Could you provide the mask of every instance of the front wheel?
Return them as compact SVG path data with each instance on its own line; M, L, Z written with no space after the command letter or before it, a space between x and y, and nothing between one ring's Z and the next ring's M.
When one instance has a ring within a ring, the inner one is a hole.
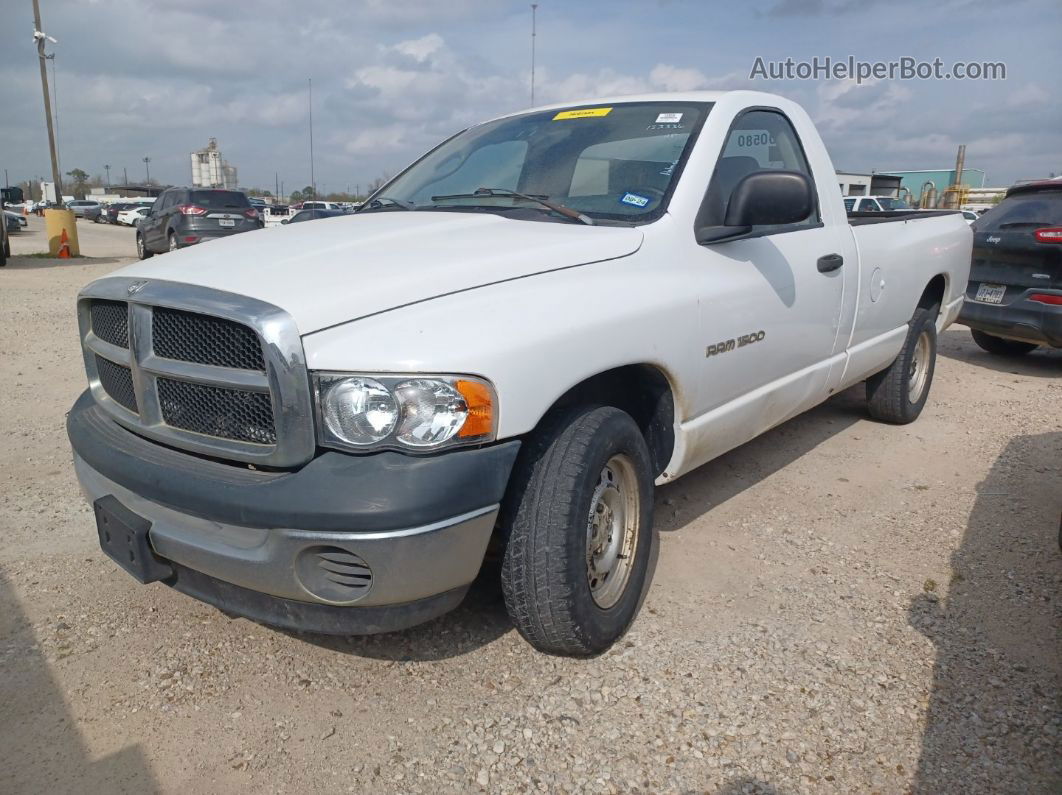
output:
M994 336L975 329L971 329L971 335L975 343L986 352L996 355L1007 356L1017 356L1024 355L1036 349L1039 345Z
M603 652L622 636L633 621L646 588L653 541L652 515L653 485L649 454L643 435L631 417L619 409L602 405L569 409L550 416L526 444L514 473L504 519L506 545L502 567L502 586L507 610L519 633L538 650L559 655L582 656Z
M937 341L935 324L938 313L938 306L917 309L909 324L908 332L902 350L889 367L867 379L866 386L868 412L875 419L896 424L906 424L915 421L922 411L927 400L935 368Z

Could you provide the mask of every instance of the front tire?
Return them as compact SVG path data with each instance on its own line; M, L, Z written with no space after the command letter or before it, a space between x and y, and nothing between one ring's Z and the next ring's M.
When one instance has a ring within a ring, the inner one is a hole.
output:
M143 235L138 231L136 237L137 255L140 260L145 260L151 257L153 254L147 247Z
M1035 344L1007 339L988 334L979 330L971 329L971 336L977 345L988 353L1001 356L1019 356L1024 355L1034 350L1039 346Z
M906 424L915 421L922 411L927 400L935 369L937 342L935 325L939 310L937 306L927 308L918 308L910 321L907 336L900 353L889 367L866 380L867 405L869 413L876 420L897 424Z
M503 521L507 535L501 577L506 608L519 633L540 652L582 657L605 651L626 632L636 614L648 582L649 564L654 541L652 523L653 483L649 454L643 435L631 417L620 409L604 406L582 406L554 413L526 443L514 473Z

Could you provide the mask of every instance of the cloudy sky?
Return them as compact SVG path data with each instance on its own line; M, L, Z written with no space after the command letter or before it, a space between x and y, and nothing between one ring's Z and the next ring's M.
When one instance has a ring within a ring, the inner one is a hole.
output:
M475 121L529 105L530 4L505 0L281 0L41 0L45 31L55 39L62 170L78 167L96 176L109 162L113 181L127 167L130 179L144 177L143 156L151 156L151 175L163 182L185 184L191 179L188 153L215 137L245 186L273 187L276 172L288 190L308 184L307 79L313 79L316 180L322 192L345 190L398 170L436 142ZM967 143L967 166L987 170L989 185L1062 172L1062 108L1058 78L1062 71L1062 4L1057 0L756 0L720 2L705 0L539 0L536 99L541 103L654 90L752 87L782 93L803 103L817 122L838 168L857 171L951 167L958 143ZM0 166L14 182L49 172L41 93L32 32L31 0L0 0ZM776 60L850 56L869 61L900 58L1006 62L1006 81L769 81L748 79L756 56Z

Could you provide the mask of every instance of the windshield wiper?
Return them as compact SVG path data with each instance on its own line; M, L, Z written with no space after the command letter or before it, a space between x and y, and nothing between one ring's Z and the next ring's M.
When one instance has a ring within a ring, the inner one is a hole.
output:
M517 198L537 203L569 219L589 225L594 225L593 220L587 216L572 209L551 201L546 197L521 193L504 188L479 188L471 193L431 196L432 202L454 199L463 199L499 196Z
M395 208L407 210L414 210L415 206L412 202L385 196L381 196L373 198L358 209L358 212L387 208Z

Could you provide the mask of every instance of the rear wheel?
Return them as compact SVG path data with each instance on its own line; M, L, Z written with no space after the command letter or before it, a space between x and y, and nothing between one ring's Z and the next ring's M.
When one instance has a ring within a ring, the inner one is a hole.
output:
M935 368L936 350L936 322L938 306L917 309L909 324L908 333L900 353L889 367L867 379L866 386L868 411L874 419L897 424L907 424L918 418L927 400Z
M520 634L541 652L582 657L604 651L623 635L634 618L648 582L648 569L653 540L652 517L653 485L648 449L639 429L629 414L609 406L577 407L552 415L526 444L514 473L504 521L507 536L502 568L502 585L507 610Z
M1024 355L1040 347L1036 344L1000 338L975 329L971 329L972 338L977 345L985 351L995 355L1010 356L1017 356Z
M175 233L171 231L168 235L168 250L171 252L178 250L178 244L177 237Z
M142 234L138 230L136 237L137 255L140 260L144 260L152 256L152 252L147 247Z

